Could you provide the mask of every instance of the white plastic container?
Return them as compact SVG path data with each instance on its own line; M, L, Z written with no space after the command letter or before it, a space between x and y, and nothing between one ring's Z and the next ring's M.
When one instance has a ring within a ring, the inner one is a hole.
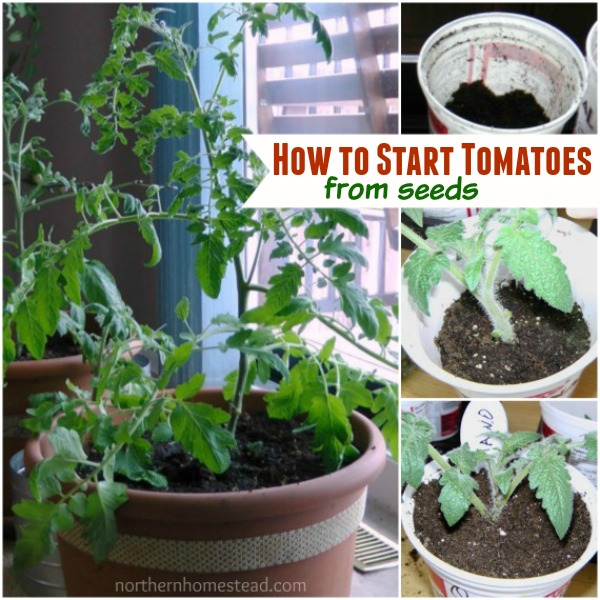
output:
M597 133L597 112L598 108L597 103L598 75L597 70L598 48L598 23L596 22L588 35L586 42L586 55L589 74L588 77L588 87L578 113L578 115L575 132L584 134L593 133Z
M405 490L401 507L402 526L408 538L427 565L435 597L488 597L495 598L518 597L562 597L574 575L589 561L596 552L597 538L597 507L596 490L582 474L571 466L567 465L571 477L573 489L581 494L590 514L592 530L589 544L580 558L570 566L554 573L538 577L519 579L502 579L473 574L450 565L428 551L415 534L413 520L414 503L413 496L415 490L409 486ZM424 481L428 482L439 477L440 467L435 462L426 465Z
M542 417L542 436L547 437L553 434L557 433L573 441L581 441L585 435L598 430L597 415L598 409L596 400L587 401L583 400L576 400L554 401L546 400L540 402ZM583 473L597 488L597 462L587 460L585 450L577 448L570 453L568 462Z
M425 419L434 427L434 431L432 441L442 441L450 438L458 432L460 427L460 419L461 405L460 401L442 401L402 400L401 405L401 411L410 412L421 418Z
M585 59L575 44L559 30L542 21L521 15L506 13L481 13L456 20L441 27L428 38L420 52L417 69L419 80L428 104L430 129L434 133L478 133L543 134L560 133L568 120L577 110L586 90L588 77ZM462 82L470 83L480 80L497 95L520 89L532 94L550 119L548 123L529 128L515 129L496 128L473 123L450 112L445 106Z
M557 248L557 253L567 268L567 273L571 281L575 300L581 307L591 333L591 347L584 355L564 370L543 379L526 383L506 385L497 385L477 383L453 375L442 368L439 350L434 341L440 331L446 309L461 295L465 288L446 272L429 297L430 317L423 314L409 297L407 280L402 276L401 291L401 338L402 346L413 361L429 375L454 387L462 397L483 398L554 398L571 396L583 370L597 357L597 238L587 230L568 220L559 218L547 237ZM477 217L465 220L466 227L473 226Z

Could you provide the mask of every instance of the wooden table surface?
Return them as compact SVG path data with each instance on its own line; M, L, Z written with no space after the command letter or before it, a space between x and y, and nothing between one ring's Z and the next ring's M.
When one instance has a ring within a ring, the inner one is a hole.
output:
M401 541L401 597L432 597L433 593L429 580L426 566L420 557L416 560L409 554L413 549L412 545L402 532ZM503 405L507 413L510 431L528 430L535 431L538 426L541 414L539 402L535 401L509 400L502 400ZM589 562L573 579L564 597L597 597L597 565Z

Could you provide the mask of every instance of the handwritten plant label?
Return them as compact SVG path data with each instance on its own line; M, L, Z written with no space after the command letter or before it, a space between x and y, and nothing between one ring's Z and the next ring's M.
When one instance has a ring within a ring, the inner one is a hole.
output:
M489 436L489 432L508 432L508 422L505 410L500 401L484 401L476 400L469 403L462 417L460 436L461 444L468 443L472 450L482 450L488 452L499 450L501 443L498 439L493 438Z

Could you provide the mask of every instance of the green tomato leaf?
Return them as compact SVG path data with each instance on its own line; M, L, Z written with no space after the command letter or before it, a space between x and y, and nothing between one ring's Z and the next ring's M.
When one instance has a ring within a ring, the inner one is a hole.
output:
M154 56L157 68L171 78L181 80L185 80L185 73L182 68L171 49L161 47L154 52Z
M373 307L370 303L367 295L363 289L351 283L340 285L337 288L340 294L340 303L342 310L350 319L353 325L357 323L365 335L369 339L376 339L379 331L379 319Z
M471 477L454 468L443 472L440 478L440 482L442 489L439 499L441 510L448 525L452 526L460 520L468 510L471 504L471 496L474 490L478 489L478 483Z
M498 473L496 477L496 482L502 494L506 495L514 478L513 471L513 467L502 470Z
M162 255L162 251L160 242L154 223L148 218L143 218L139 223L140 231L144 240L152 247L152 254L150 260L144 265L151 268L160 262Z
M322 24L318 16L313 14L312 30L316 37L316 41L320 44L322 48L327 62L329 62L331 59L333 51L332 41L326 29Z
M325 342L318 355L319 359L324 362L328 361L332 354L335 348L336 338L332 337Z
M157 383L158 389L164 389L175 371L185 365L191 356L196 346L191 342L187 342L175 348L167 357L163 366L163 371Z
M86 298L89 303L97 303L105 307L113 308L123 306L123 300L113 277L104 265L100 262L96 260L86 260L83 274L81 278L82 286L82 290Z
M598 441L597 440L597 432L592 432L584 435L584 448L586 452L586 459L592 462L596 462L597 460Z
M358 248L355 243L351 242L342 241L342 235L340 235L335 238L328 237L319 241L318 244L319 251L323 254L337 257L342 260L354 263L361 266L367 267L368 265L367 260Z
M222 281L224 277L227 263L225 252L225 247L219 234L213 232L205 240L201 242L196 263L196 273L203 291L211 298L218 298L221 288Z
M266 293L266 299L263 305L248 311L244 314L242 320L245 322L253 322L262 323L267 322L271 319L291 302L298 294L304 273L303 269L297 263L289 263L279 268L279 273L273 276L269 280L270 287Z
M305 238L310 239L322 239L332 231L335 227L335 223L332 221L323 221L325 222L312 223L305 228L304 233Z
M14 318L18 340L25 345L31 356L35 359L42 359L44 355L46 340L45 332L39 318L37 303L30 297L19 305Z
M127 501L127 486L121 483L101 481L97 484L97 491L91 493L87 498L84 514L82 518L84 529L84 536L90 545L94 559L98 562L105 560L108 556L117 538L117 531L115 515L117 508Z
M271 252L270 257L272 259L281 258L285 258L289 256L293 253L293 249L290 243L284 240L279 242L273 251Z
M16 543L14 557L14 566L17 571L39 564L46 554L54 552L55 548L53 521L57 514L57 505L51 502L38 502L30 500L23 500L14 506L13 510L16 515L29 521L20 529L20 536Z
M373 397L366 385L366 381L347 380L341 384L339 394L346 406L347 411L351 411L359 407L370 408L372 407ZM396 410L397 408L397 401L396 403Z
M60 273L55 267L50 266L38 272L33 291L32 297L37 308L37 315L39 323L47 336L53 335L56 331L59 323L60 311L63 305L63 295L58 282Z
M290 370L288 379L281 382L277 390L266 395L264 400L267 404L267 413L270 418L288 420L300 414L307 412L312 402L313 397L323 393L323 386L319 379L318 367L315 363L301 360Z
M85 267L84 262L84 252L89 246L89 241L85 238L79 238L70 244L66 255L62 262L62 275L65 281L64 289L67 296L72 302L78 305L81 304L80 273L83 273Z
M570 477L566 468L565 457L559 454L555 447L545 445L533 447L529 455L531 462L531 469L529 475L529 484L531 489L536 492L536 497L542 501L542 506L546 511L559 539L563 539L567 532L571 522L573 510L573 493L570 483Z
M423 480L425 460L428 454L428 446L432 439L434 431L433 426L426 421L417 417L413 413L407 412L402 412L401 419L401 479L402 483L406 482L413 487L417 488Z
M373 404L371 410L374 415L372 420L375 425L379 427L383 436L394 459L398 462L398 453L399 449L398 440L398 387L397 386L386 386L375 392Z
M402 209L402 213L409 217L412 221L420 227L423 227L423 209L418 209L414 208L412 209Z
M59 426L53 429L48 435L49 440L56 453L57 457L79 461L85 461L87 457L83 449L79 435L76 431L68 429Z
M13 361L16 357L16 346L12 337L12 333L10 325L6 318L3 325L3 360L4 370L5 372L9 363Z
M447 456L455 466L459 468L461 472L467 475L474 471L478 464L489 459L487 453L482 450L471 450L468 443L467 443L447 453Z
M177 400L186 400L195 396L203 387L206 376L204 373L198 373L193 375L190 380L181 384L176 387L175 393Z
M345 449L352 440L352 431L344 402L337 396L328 394L313 397L312 404L309 410L307 418L308 423L315 425L314 434L314 449L322 455L325 468L329 471L334 471L340 467L344 458Z
M385 306L381 300L372 297L370 304L375 312L378 323L378 331L375 340L383 346L387 346L389 343L393 333L392 326L388 312Z
M30 487L34 496L37 500L43 500L55 496L60 495L62 482L70 482L75 480L76 476L76 472L77 462L58 456L43 460L35 466L30 475Z
M482 275L484 260L484 255L482 251L466 261L464 268L464 274L467 287L470 292L474 292L478 285Z
M464 223L461 221L456 221L446 225L441 225L427 228L426 235L429 239L434 241L441 249L445 249L449 245L453 243L459 242L462 240L464 233Z
M231 460L230 450L236 448L235 437L221 425L229 420L229 415L224 411L204 403L179 402L171 414L170 421L175 440L180 442L185 450L189 452L199 461L214 473L222 473L228 468Z
M331 221L353 233L362 237L368 238L369 234L368 228L359 211L347 209L316 209L316 213L325 221Z
M428 297L432 289L438 284L445 269L449 268L450 264L448 257L441 253L432 254L422 249L418 249L411 254L404 266L404 275L408 281L408 287L409 293L421 311L429 317L429 312Z
M175 308L175 314L179 320L185 320L188 318L190 307L190 302L187 297L183 297L178 303Z
M148 469L150 461L146 450L138 445L129 445L117 455L115 465L115 471L122 474L129 479L135 481L145 481L154 487L159 489L166 488L168 484L167 479L160 474Z
M505 226L499 232L494 245L500 249L502 260L517 281L522 281L527 290L531 290L541 299L553 307L564 312L571 312L574 303L571 286L566 271L566 267L556 255L556 247L543 237L539 231L522 227Z
M510 459L519 450L530 444L539 440L540 439L540 435L534 432L528 432L524 432L506 433L490 432L490 436L499 439L502 443L501 453L498 460Z

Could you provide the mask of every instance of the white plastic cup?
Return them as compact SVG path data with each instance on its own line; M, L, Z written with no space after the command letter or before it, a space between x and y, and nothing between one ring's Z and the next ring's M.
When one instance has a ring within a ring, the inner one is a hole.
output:
M458 432L460 427L460 415L461 405L460 401L444 401L402 400L401 405L401 411L410 412L423 419L427 420L434 428L433 441L442 441L450 438Z
M537 577L518 579L502 579L473 574L448 564L427 550L415 534L413 521L414 503L413 497L415 490L408 485L403 495L401 510L402 526L408 538L428 567L431 584L436 597L476 597L480 598L533 597L563 597L572 578L595 555L597 542L597 496L595 488L579 471L567 464L574 491L580 493L590 514L592 531L589 544L580 558L570 566L554 573ZM439 477L440 467L435 462L426 465L424 481L428 482Z
M454 387L461 396L472 398L562 398L571 396L583 371L597 356L597 237L570 220L558 218L552 229L546 237L557 249L557 254L565 264L572 287L575 300L581 307L591 333L591 347L585 354L565 369L551 376L535 381L525 383L505 385L484 384L457 377L442 368L440 354L435 342L442 325L445 311L466 289L446 272L429 297L430 316L424 315L409 296L407 279L402 276L401 289L401 345L416 365L433 377ZM464 220L467 230L477 222L478 217Z
M577 47L565 34L543 21L521 15L497 12L476 14L456 20L441 27L428 38L420 52L417 70L420 83L428 104L430 129L434 133L476 133L545 134L560 133L565 124L578 108L585 93L588 77L585 59ZM470 83L480 80L497 95L520 89L532 94L550 119L549 123L527 128L496 128L471 122L449 111L445 106L461 83Z
M559 401L540 401L542 417L542 434L545 438L557 433L573 441L581 441L586 434L594 432L598 430L597 416L598 410L596 401L573 400ZM570 453L568 462L583 473L597 488L597 462L588 460L584 448L576 448Z
M596 22L589 33L586 42L586 55L589 75L588 76L588 84L586 92L579 110L578 115L575 132L584 134L597 133L597 99L598 77L597 69L598 49L598 23Z

